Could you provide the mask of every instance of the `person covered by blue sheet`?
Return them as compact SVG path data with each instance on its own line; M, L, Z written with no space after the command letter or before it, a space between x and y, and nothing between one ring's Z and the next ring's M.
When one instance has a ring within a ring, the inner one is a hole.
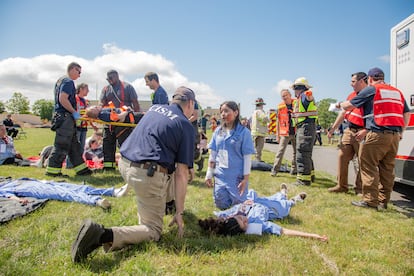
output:
M109 196L118 197L123 196L126 191L126 187L125 185L120 188L116 189L114 187L108 188L97 188L92 186L63 182L59 182L44 180L40 180L28 178L22 178L18 179L0 182L0 197L10 198L18 201L23 204L27 204L28 200L24 197L29 197L41 199L49 199L63 201L76 202L89 205L94 205L102 207L103 209L107 209L111 207L110 202L101 196Z

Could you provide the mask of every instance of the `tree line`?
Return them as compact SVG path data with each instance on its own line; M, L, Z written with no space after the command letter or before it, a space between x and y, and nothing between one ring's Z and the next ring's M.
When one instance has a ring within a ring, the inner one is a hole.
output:
M54 108L54 100L48 100L44 99L36 100L30 108L30 100L20 92L15 92L10 99L4 102L0 100L0 113L7 112L13 114L33 114L39 116L42 120L46 119L50 121L52 119Z

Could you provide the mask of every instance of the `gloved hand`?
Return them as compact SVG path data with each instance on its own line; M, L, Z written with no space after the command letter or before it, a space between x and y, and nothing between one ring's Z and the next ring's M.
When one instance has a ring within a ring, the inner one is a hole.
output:
M76 120L80 119L81 117L80 113L78 112L74 112L73 114L72 112L72 117Z
M313 96L312 95L312 91L310 90L308 90L304 92L307 97Z

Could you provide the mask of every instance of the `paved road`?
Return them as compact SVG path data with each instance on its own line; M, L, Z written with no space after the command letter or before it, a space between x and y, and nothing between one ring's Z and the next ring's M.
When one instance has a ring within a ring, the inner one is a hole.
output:
M315 145L313 151L313 157L314 162L315 170L319 171L323 171L336 177L337 171L337 167L338 161L337 156L338 152L336 147L319 146ZM414 217L414 187L397 183L394 186L394 190L391 196L391 202L403 213L410 217ZM354 183L355 179L355 174L352 162L350 162L349 167L349 176L348 183ZM273 152L277 152L278 144L273 144L265 143L264 149ZM285 153L285 158L290 159L292 155L292 150L289 144Z

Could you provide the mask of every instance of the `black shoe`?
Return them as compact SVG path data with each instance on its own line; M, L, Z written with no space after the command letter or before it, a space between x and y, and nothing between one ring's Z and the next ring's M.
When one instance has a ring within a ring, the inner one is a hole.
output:
M294 185L298 185L298 186L302 185L309 186L311 185L311 181L301 180L297 179L295 183L294 184Z
M88 168L86 168L76 173L76 174L80 176L85 176L93 174L93 171Z
M175 200L173 200L171 201L166 203L165 212L166 215L175 214L176 211Z
M367 202L363 201L352 201L351 204L358 207L366 208L370 208L377 209L378 211L378 207L376 206L370 206Z
M100 239L105 230L103 226L98 224L94 222L90 219L86 219L80 228L75 241L72 245L71 253L73 262L77 263L82 261L87 258L88 254L95 250L97 248L101 246Z
M311 182L315 182L315 175L311 175Z
M68 178L71 176L64 174L61 173L61 172L57 174L53 174L53 173L46 172L45 174L46 176L57 177Z

